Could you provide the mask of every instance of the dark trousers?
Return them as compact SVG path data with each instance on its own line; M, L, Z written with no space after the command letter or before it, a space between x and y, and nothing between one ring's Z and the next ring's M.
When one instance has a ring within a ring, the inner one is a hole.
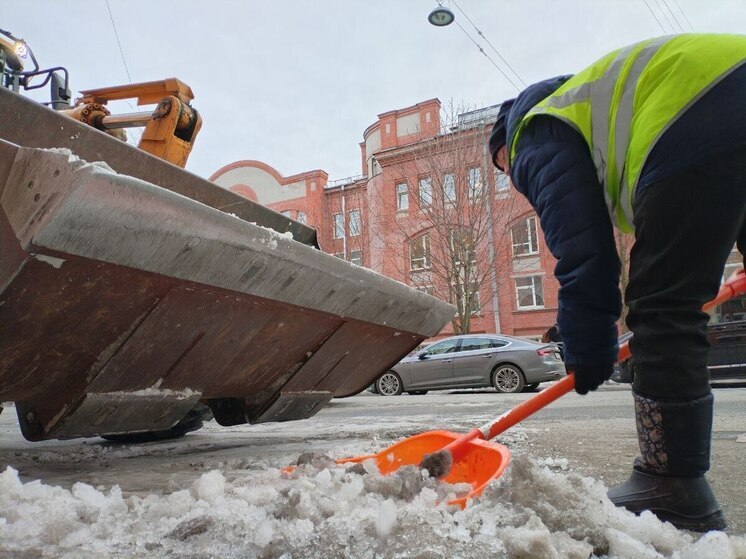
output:
M649 185L637 197L635 207L636 240L631 253L629 284L626 291L626 299L629 309L627 324L634 334L631 343L635 364L634 391L643 396L665 401L682 401L704 396L710 393L708 368L707 314L701 311L702 305L713 298L718 292L726 260L736 242L741 253L746 255L746 148L739 148L686 171Z

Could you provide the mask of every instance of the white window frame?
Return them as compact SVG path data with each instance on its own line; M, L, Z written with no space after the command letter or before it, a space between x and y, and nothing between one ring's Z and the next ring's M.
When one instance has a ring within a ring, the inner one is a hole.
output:
M408 209L408 184L405 182L396 184L396 193L397 211L404 211Z
M469 189L469 198L472 200L481 196L483 192L483 186L481 168L479 167L468 168L467 174L467 178Z
M419 179L419 202L421 207L426 207L432 205L433 198L432 191L432 181L430 177L423 177Z
M543 275L532 275L530 276L515 277L514 280L516 299L516 309L521 310L540 309L545 307L543 284ZM531 297L531 305L522 305L521 302L522 295L526 295L524 294L529 293ZM519 283L525 283L525 285L519 285Z
M471 288L475 289L474 294L475 295L471 300L472 307L470 311L471 316L479 315L481 312L481 303L479 289L479 282L475 280L471 282ZM466 290L467 284L463 282L461 284L461 289L458 289L454 283L452 291L461 299L462 308L464 308L466 303Z
M454 228L449 230L449 240L452 252L454 255L458 256L458 252L456 244L457 237L460 237L460 232L464 231L465 229ZM472 246L471 257L471 264L476 264L476 246ZM462 263L460 259L456 259L456 264L460 264Z
M517 257L535 255L539 253L538 240L538 234L536 216L531 216L514 224L510 229L512 246L512 253L513 257ZM516 242L516 228L521 226L525 227L525 231L526 241Z
M496 170L495 175L495 189L496 193L504 193L509 191L510 187L510 178L507 173L501 172Z
M443 176L443 197L445 203L451 205L455 205L457 199L456 188L455 173L445 173Z
M362 225L361 218L361 213L359 209L352 210L348 213L349 223L349 233L350 237L357 236L361 234Z
M430 238L428 234L425 234L409 241L409 251L410 271L413 272L429 269L430 267ZM413 258L413 247L417 246L419 243L422 254L422 257Z
M303 212L299 211L297 216L297 220L298 222L303 224L307 224L307 215Z
M345 234L344 214L340 213L334 213L333 216L333 239L340 239L344 238Z

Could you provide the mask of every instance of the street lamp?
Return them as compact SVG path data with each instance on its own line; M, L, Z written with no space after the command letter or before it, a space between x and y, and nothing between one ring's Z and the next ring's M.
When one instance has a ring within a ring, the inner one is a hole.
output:
M440 6L432 10L428 17L428 21L433 25L439 27L443 27L451 24L455 20L455 16L453 12L449 9L441 5Z

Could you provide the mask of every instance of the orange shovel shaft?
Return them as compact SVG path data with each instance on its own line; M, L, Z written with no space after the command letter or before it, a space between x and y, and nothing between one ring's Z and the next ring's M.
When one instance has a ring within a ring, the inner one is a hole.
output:
M569 374L564 378L506 412L494 420L477 429L473 430L449 444L443 449L450 451L455 462L467 447L468 442L476 438L490 440L575 388L574 375ZM727 282L722 285L717 296L703 306L703 310L707 310L742 293L746 292L746 274L743 269L739 269L730 276ZM619 347L618 362L622 362L631 356L628 341Z

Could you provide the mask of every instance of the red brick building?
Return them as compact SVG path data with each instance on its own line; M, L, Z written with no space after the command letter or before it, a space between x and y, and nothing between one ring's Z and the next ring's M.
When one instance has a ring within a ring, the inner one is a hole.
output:
M461 315L455 326L473 332L500 332L512 335L538 338L556 319L558 285L553 275L554 261L546 248L536 215L526 201L490 163L485 144L499 107L447 115L436 98L406 108L385 112L362 133L360 175L330 182L327 173L319 169L285 177L266 163L250 160L238 161L221 168L210 178L213 182L317 228L321 249L458 305ZM447 335L455 331L451 324L440 334Z

